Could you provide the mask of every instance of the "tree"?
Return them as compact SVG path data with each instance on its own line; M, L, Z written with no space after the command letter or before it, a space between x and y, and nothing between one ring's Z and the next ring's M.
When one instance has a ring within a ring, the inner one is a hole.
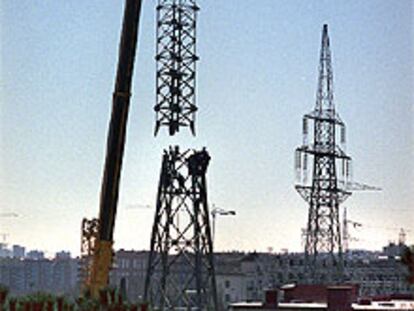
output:
M414 245L405 247L402 253L401 260L402 258L402 263L406 265L408 269L409 273L407 280L410 285L414 286Z

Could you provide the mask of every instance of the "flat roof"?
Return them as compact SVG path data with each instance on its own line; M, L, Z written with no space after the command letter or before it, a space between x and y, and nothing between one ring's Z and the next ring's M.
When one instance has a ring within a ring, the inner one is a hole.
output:
M324 303L279 303L278 306L279 308L284 307L292 309L309 308L317 308L326 309L328 304ZM235 303L231 304L232 307L253 308L254 308L266 309L262 302L238 302L240 303Z
M392 300L390 301L375 301L370 304L372 305L362 305L355 303L352 304L352 309L355 310L414 310L414 300ZM314 302L300 303L283 303L279 303L279 308L300 309L313 308L311 309L320 308L324 310L327 308L327 303L318 303ZM266 309L262 302L239 302L237 303L232 303L231 306L235 307L251 309Z
M414 310L414 300L392 300L390 301L373 301L370 305L366 305L352 304L353 311L354 310Z

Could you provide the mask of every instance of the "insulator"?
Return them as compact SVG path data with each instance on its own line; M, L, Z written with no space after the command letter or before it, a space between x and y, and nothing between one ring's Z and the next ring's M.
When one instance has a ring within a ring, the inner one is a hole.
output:
M306 153L304 153L303 162L303 183L306 184L307 184L308 180L308 154Z
M341 128L341 135L340 140L341 144L345 144L346 142L346 133L345 128L343 125Z
M346 176L346 172L347 162L348 161L344 160L342 162L342 173L344 180Z
M295 153L295 169L300 169L301 167L301 155L299 151L297 150Z
M350 173L349 168L349 161L348 160L344 161L345 163L345 170L346 174L345 175L347 180L349 180Z
M304 118L303 121L303 134L306 135L308 134L308 119Z
M295 167L296 177L296 181L299 182L301 181L301 154L299 150L296 150L295 153Z
M304 159L303 168L306 172L307 168L308 164L307 166L308 162L307 164L308 161L308 156L306 152L304 155Z
M308 143L308 119L304 118L303 121L303 145L307 145Z
M346 178L348 182L352 182L353 178L352 163L350 160L347 160L346 167Z

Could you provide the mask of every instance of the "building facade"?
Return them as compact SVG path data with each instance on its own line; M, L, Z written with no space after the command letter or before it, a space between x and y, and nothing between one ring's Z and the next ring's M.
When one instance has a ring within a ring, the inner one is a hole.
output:
M280 288L287 284L303 284L305 273L305 262L303 253L282 253L284 254L228 252L228 253L215 253L216 280L219 304L222 309L226 309L233 303L244 301L260 301L266 289ZM21 295L39 291L76 296L79 292L79 288L81 283L79 269L79 259L73 258L66 252L56 253L55 259L46 259L36 253L36 259L14 257L0 258L0 283L9 287L12 295ZM410 288L406 280L408 272L398 257L389 257L382 254L362 251L345 257L345 274L347 284L359 284L359 294L363 296L372 296L410 293ZM119 288L123 282L127 299L133 302L140 302L143 298L149 251L116 251L113 268L110 274L110 285ZM177 277L188 272L188 267L180 266Z
M0 258L0 284L4 285L8 287L12 295L19 296L41 291L60 295L63 294L75 297L79 292L78 287L79 283L78 276L78 259L74 258L37 259L37 260L25 258L26 259L16 258Z

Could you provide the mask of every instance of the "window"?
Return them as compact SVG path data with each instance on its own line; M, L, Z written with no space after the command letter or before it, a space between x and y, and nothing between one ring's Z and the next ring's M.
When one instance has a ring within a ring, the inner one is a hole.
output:
M225 282L225 288L230 288L230 282L231 281L227 280Z

